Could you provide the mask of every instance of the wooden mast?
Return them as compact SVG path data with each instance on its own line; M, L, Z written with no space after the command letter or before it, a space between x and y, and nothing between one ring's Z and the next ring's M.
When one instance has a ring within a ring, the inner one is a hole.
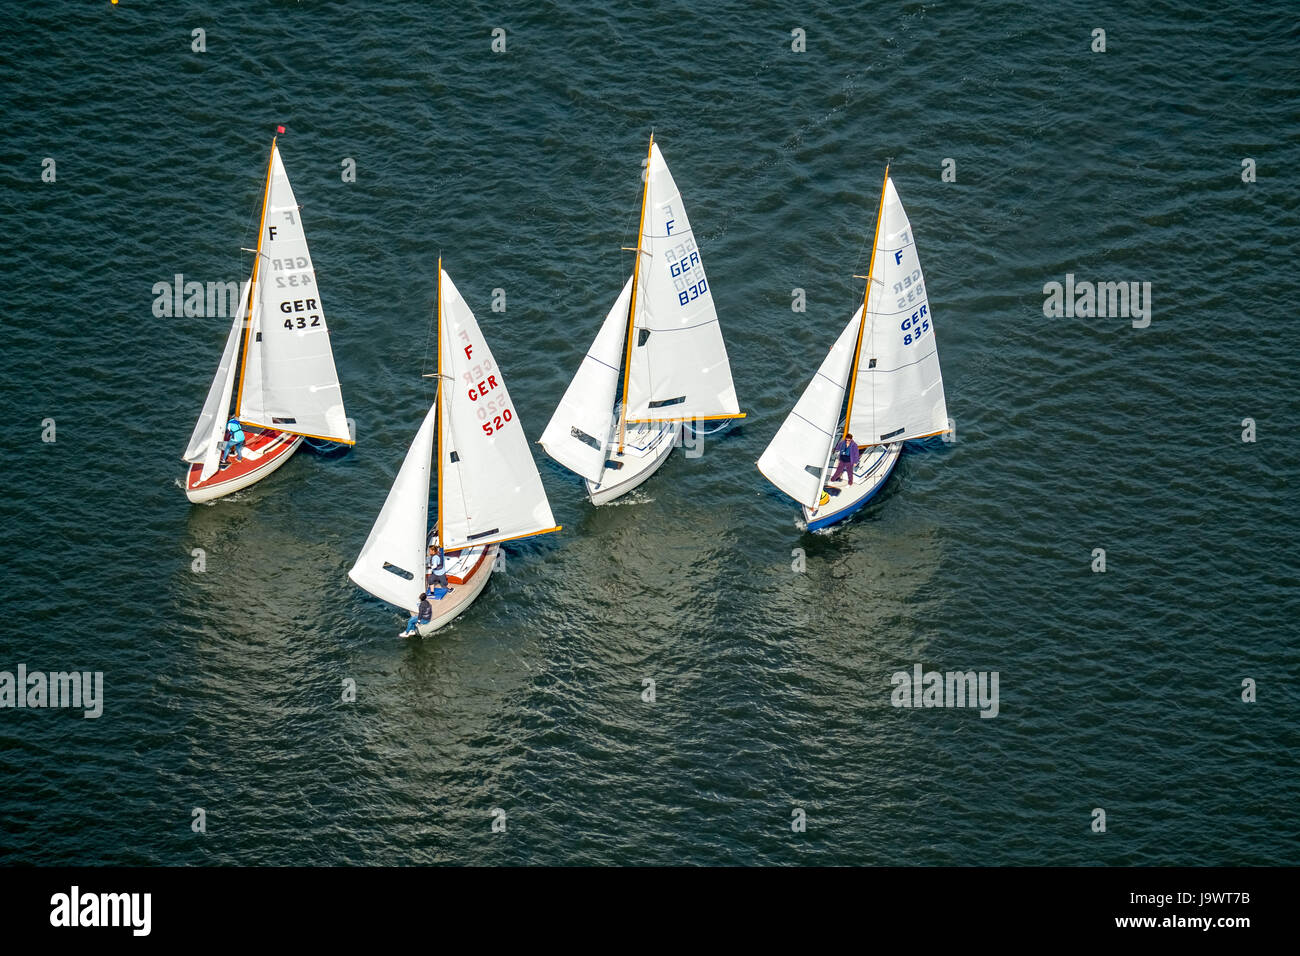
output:
M256 286L261 258L261 252L265 230L265 221L274 159L276 148L276 136L273 137L267 168L263 202L259 224L258 240L256 249L249 290L247 323L243 340L243 352L241 356L239 390L236 397L235 419L239 419L242 405L242 395L245 385L245 376L249 347L252 343L254 309L256 301Z
M848 436L855 392L858 368L864 331L868 321L867 307L874 274L874 264L879 237L879 230L883 215L883 207L885 199L885 191L889 178L889 167L887 163L881 194L867 277L866 288L853 361L850 372L850 389L844 423L844 437Z
M436 523L438 546L442 550L445 545L443 534L444 511L443 502L443 424L444 411L443 353L442 344L443 335L442 312L442 268L440 255L438 261L437 319L438 323L438 381L436 397L437 412L435 422L437 465L437 510Z
M652 131L647 153L640 218L628 316L628 326L626 337L623 390L619 426L618 453L622 453L624 449L625 430L627 421L627 408L630 371L630 363L633 345L635 307L638 288L641 249L651 160L654 142Z

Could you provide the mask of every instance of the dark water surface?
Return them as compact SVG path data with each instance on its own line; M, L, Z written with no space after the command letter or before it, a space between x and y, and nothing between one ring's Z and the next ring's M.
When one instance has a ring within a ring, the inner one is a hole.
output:
M102 670L104 715L0 709L0 860L46 863L737 863L1300 864L1297 708L1297 259L1300 252L1300 60L1295 6L1057 4L643 4L120 3L12 5L1 37L4 482L0 497L4 608L0 670ZM398 616L345 579L430 399L426 370L437 254L479 317L531 438L538 437L630 267L646 138L652 128L683 191L708 269L746 422L689 459L680 451L626 504L593 510L573 476L537 452L561 534L509 546L506 569L454 627L423 643L395 640ZM230 323L222 317L154 317L152 285L180 273L203 282L246 276L270 137L276 123L309 238L358 447L337 462L302 455L236 498L191 508L179 486L183 452ZM957 440L910 446L879 502L830 535L802 535L793 506L752 465L856 304L886 160L918 236ZM998 671L1001 711L893 708L890 675L913 667ZM1151 283L1152 322L1043 315L1043 284L1066 277ZM207 834L191 832L193 808L206 809ZM507 812L507 833L491 833L493 807ZM1106 810L1107 833L1090 832L1093 808ZM489 49L496 26L508 31L504 55ZM807 52L791 52L792 28L806 30ZM792 289L806 289L807 313L791 311Z

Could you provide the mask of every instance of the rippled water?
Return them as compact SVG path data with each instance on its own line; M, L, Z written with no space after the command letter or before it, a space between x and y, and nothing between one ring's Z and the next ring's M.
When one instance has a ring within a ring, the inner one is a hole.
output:
M335 3L198 6L124 2L15 9L0 40L4 129L4 484L0 504L5 609L0 668L103 670L107 702L98 721L54 711L0 710L0 860L48 863L1300 863L1297 835L1295 381L1300 126L1294 9L1237 2L1202 13L1157 3L1145 13L1091 4L719 5L708 15L688 4L432 6ZM429 400L425 368L438 252L493 343L529 437L540 432L630 267L645 141L652 127L683 191L705 257L747 422L688 459L680 451L626 504L597 510L582 502L580 481L538 453L561 534L509 546L506 569L454 627L423 643L395 640L398 616L345 579ZM301 204L358 448L337 462L299 454L268 481L205 508L185 503L179 463L229 322L152 316L155 281L239 279L247 271L270 133L283 121L282 153ZM882 172L887 159L919 240L958 442L910 446L877 504L829 535L801 534L794 507L752 465L858 300ZM890 674L913 666L1000 672L1000 713L891 707ZM1069 274L1096 281L1150 281L1153 320L1044 317L1042 285ZM190 831L192 808L207 810L207 834ZM1089 832L1095 807L1107 810L1107 833ZM507 313L490 312L492 289L506 289ZM1241 442L1242 418L1256 419L1258 442ZM1258 702L1241 702L1242 678L1258 682ZM507 833L491 833L493 807L507 811ZM507 53L490 52L495 26L507 30ZM807 313L790 311L793 288L807 290ZM1242 158L1257 161L1258 182L1242 183ZM792 28L806 30L807 52L790 51ZM807 811L807 833L791 832L792 809ZM43 158L56 159L57 182L40 181Z

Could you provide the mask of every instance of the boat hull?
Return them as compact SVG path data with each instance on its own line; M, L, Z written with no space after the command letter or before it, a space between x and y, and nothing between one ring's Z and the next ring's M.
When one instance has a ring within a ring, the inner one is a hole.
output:
M258 482L278 469L293 455L303 440L302 436L276 431L258 430L245 445L243 462L232 461L205 480L201 480L202 464L192 464L187 473L185 490L188 499L194 503L201 503L231 494Z
M846 519L863 507L879 493L896 465L902 449L902 442L898 442L883 446L874 446L869 452L862 454L854 471L854 482L851 486L844 482L832 485L828 480L822 500L814 510L804 506L802 510L808 531L820 530ZM831 470L828 474L833 474L834 456L832 452ZM831 489L838 494L830 494Z
M623 467L618 469L606 468L602 473L600 482L585 481L588 495L593 505L601 505L611 502L633 490L648 479L663 463L672 452L681 423L677 422L641 423L627 432L623 453L612 450L606 459L621 462Z
M450 592L440 600L431 601L435 613L428 623L416 626L421 637L428 637L451 622L468 608L485 588L493 570L500 545L494 544L485 548L475 564L464 575L458 575L462 583L452 583Z

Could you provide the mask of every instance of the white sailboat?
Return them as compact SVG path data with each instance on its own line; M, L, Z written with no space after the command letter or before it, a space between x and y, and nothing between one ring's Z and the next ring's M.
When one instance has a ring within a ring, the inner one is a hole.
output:
M652 135L649 147L634 268L539 441L549 456L584 478L590 499L596 506L613 500L642 484L670 455L683 422L742 418L713 299L680 192ZM621 379L621 401L615 401Z
M449 588L431 600L433 619L418 625L420 635L428 636L463 612L487 585L501 542L558 531L525 435L504 380L474 316L439 261L438 323L439 363L437 395L413 441L377 519L348 577L375 597L416 614L421 596L429 585L426 563L430 547L443 546ZM437 506L431 527L428 514L431 475L436 467Z
M242 286L239 311L229 332L217 371L183 459L190 463L184 488L190 501L200 502L230 494L261 480L284 464L305 438L347 445L354 444L344 407L317 282L296 201L273 137L264 192L257 247L250 279ZM222 461L227 425L232 416L242 424L246 442L239 456Z
M878 492L894 468L905 441L943 434L949 426L933 321L912 230L886 168L863 305L855 313L757 463L762 474L778 488L802 504L807 530L817 530L849 517ZM837 459L836 446L851 435L861 454L852 472L852 482L827 480Z

